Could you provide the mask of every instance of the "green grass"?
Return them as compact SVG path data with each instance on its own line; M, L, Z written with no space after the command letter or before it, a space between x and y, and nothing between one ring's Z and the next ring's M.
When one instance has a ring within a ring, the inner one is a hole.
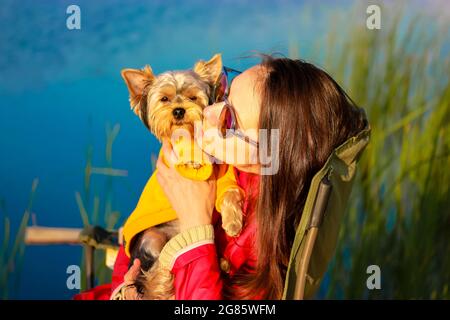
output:
M81 219L84 227L91 225L98 225L106 229L111 230L119 227L117 224L121 216L120 212L113 209L114 199L113 184L116 177L126 176L128 172L121 170L113 169L113 145L120 130L120 125L117 124L112 127L107 123L106 128L105 162L103 167L96 167L92 165L93 151L92 145L88 146L86 156L86 163L84 173L84 187L83 192L75 192L75 197L79 210ZM105 264L105 252L102 250L95 250L95 272L97 284L107 283L111 281L111 271ZM84 266L84 254L81 262L82 270L82 284L81 291L85 290L87 282ZM94 180L99 180L95 182L103 183L103 188L94 188Z
M366 109L372 128L371 142L360 162L357 180L354 186L348 213L342 225L336 256L329 269L330 282L325 296L329 298L410 299L423 298L427 299L450 298L450 195L449 191L450 171L450 89L449 24L440 27L429 17L425 17L420 14L412 15L399 7L397 14L383 14L381 30L371 31L357 17L346 15L335 20L327 34L327 40L320 43L323 59L321 63L359 105ZM381 267L382 290L367 290L366 285L366 267L373 264ZM365 10L357 6L354 12L360 15ZM348 25L343 34L342 25Z
M15 288L16 291L20 286L20 275L22 267L25 250L24 236L26 227L30 219L34 197L38 186L38 179L34 179L32 185L28 205L24 212L17 232L13 238L11 238L11 225L9 215L6 208L6 204L3 199L0 203L0 209L2 213L2 225L3 235L2 244L0 250L0 299L6 300L11 296L10 288Z

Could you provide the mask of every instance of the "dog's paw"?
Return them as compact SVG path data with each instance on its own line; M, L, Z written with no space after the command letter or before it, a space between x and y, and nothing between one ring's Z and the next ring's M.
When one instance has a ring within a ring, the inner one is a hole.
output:
M242 229L242 222L240 221L231 221L227 223L223 222L222 226L227 234L232 237L235 237L239 235Z
M243 223L243 213L241 208L242 202L242 195L238 189L232 189L225 192L221 206L222 226L226 233L230 236L235 237L239 235L242 229Z

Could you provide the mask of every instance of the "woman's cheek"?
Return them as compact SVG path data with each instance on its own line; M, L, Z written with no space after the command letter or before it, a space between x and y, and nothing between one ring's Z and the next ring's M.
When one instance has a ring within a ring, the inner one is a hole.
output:
M242 165L257 164L258 162L257 156L258 156L257 152L257 148L252 147L252 146L241 139L236 137L232 137L226 140L226 144L224 150L224 156L226 163L237 165Z
M217 124L214 120L215 113L212 112L207 114L201 126L197 127L195 136L197 143L203 151L212 156L221 162L233 165L239 165L258 164L258 149L252 146L241 139L234 136L225 139L220 136L217 128Z

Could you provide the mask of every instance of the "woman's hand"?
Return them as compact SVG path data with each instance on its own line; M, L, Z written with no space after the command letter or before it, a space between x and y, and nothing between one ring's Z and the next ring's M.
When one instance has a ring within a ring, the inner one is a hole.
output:
M177 214L180 224L180 231L200 225L211 224L212 214L214 208L216 193L216 181L212 179L205 181L196 181L188 179L180 175L174 167L175 159L175 155L169 142L164 141L162 148L164 159L169 163L168 167L159 156L156 166L157 170L156 177L173 208Z
M124 293L125 291L124 298L126 300L141 300L141 298L137 291L135 286L134 285L135 281L137 278L140 272L140 260L138 259L133 260L133 264L127 272L124 277L124 284L126 287Z

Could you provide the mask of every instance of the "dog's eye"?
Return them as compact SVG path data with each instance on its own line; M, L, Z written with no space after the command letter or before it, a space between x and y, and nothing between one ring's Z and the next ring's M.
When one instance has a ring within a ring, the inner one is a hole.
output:
M195 101L197 100L197 97L196 96L192 96L191 98L190 96L190 100Z
M162 102L167 102L169 100L167 96L163 96L161 99Z

